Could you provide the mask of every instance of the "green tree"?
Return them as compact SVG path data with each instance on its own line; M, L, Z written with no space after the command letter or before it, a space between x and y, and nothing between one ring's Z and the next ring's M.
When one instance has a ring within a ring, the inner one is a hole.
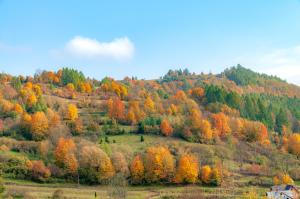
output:
M288 126L289 122L288 120L286 111L281 108L279 112L276 117L276 130L279 132L281 132L282 128L283 125Z

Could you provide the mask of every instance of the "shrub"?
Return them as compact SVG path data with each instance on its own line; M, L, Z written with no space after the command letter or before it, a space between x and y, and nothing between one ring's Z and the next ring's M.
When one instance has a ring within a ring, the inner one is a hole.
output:
M32 167L32 176L33 180L39 181L40 182L44 182L49 178L51 174L50 170L46 167L42 161L34 161Z
M1 154L0 157L0 169L5 175L13 178L24 179L30 176L31 174L31 166L32 166L30 161L27 157L19 155L7 154L8 153L4 154Z

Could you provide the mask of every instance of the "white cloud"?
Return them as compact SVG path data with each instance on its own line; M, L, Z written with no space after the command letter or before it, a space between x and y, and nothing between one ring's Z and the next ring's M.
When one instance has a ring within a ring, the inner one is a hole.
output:
M238 62L243 65L252 67L253 69L266 74L275 75L284 79L290 82L300 85L300 46L296 46L288 48L277 49L262 55L255 55L245 56L238 59Z
M76 36L67 43L64 48L64 51L73 56L79 57L82 58L94 59L101 58L111 58L119 60L127 60L132 58L134 54L134 45L127 37L117 38L113 40L110 42L101 42L95 39L85 38L87 37Z

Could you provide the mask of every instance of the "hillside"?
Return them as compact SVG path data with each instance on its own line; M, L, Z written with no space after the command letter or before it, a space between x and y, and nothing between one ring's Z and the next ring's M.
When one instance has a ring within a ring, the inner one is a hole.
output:
M213 192L206 194L206 189L228 190L239 187L238 193L228 193L228 198L234 198L238 195L261 194L273 184L297 183L300 178L300 161L298 157L300 153L300 87L275 77L257 73L238 65L216 75L210 74L197 74L184 70L169 71L165 76L155 80L139 80L134 77L117 80L107 77L101 80L97 80L85 77L84 73L66 67L56 72L44 71L31 77L15 77L8 74L0 74L1 89L0 110L0 168L6 189L4 195L17 195L25 193L13 193L12 189L20 189L13 183L22 180L50 184L60 183L65 184L74 184L79 183L85 186L93 186L104 185L109 187L122 187L123 195L127 186L172 186L170 187L193 185L191 189L199 190L207 198L223 198ZM120 192L115 192L110 189L106 192L120 198ZM162 191L159 196L168 196L168 191ZM130 195L135 188L131 187L127 189ZM184 193L184 189L175 198Z

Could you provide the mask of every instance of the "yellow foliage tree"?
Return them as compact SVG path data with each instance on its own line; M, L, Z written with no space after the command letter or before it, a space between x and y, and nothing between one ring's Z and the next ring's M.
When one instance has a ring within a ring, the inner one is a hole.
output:
M33 114L31 120L31 128L30 128L32 133L32 137L34 140L38 140L42 139L46 136L48 129L49 126L47 117L46 116L44 113L45 112L37 112Z
M163 147L151 147L147 149L147 150L145 158L145 177L146 181L151 182L157 182L161 180L169 181L170 182L172 180L174 172L175 167L174 162L174 158L173 156L167 148Z
M147 112L153 112L155 108L155 105L153 101L150 96L148 96L145 101L144 103L144 107Z
M145 173L144 174L145 170L144 165L142 159L140 155L136 155L138 156L135 156L130 166L131 175L131 179L133 184L139 184L143 182Z
M281 173L277 174L277 175L273 177L273 181L274 185L287 184L294 184L294 182L292 178L286 173Z
M195 183L197 180L199 171L199 167L197 158L193 155L183 155L179 160L175 181L178 183Z
M213 135L213 133L210 122L207 120L202 120L201 131L202 136L204 139L204 140L208 141L212 139Z
M78 117L78 110L76 106L77 105L71 104L69 104L68 107L67 118L72 121L75 121Z
M201 181L206 184L209 184L210 182L211 174L212 170L211 170L210 166L206 165L202 167L201 170Z
M74 84L70 83L69 82L66 86L67 90L71 91L72 93L75 89L75 88Z
M300 134L295 133L291 135L290 135L288 139L288 151L293 154L297 155L299 158L300 154Z

